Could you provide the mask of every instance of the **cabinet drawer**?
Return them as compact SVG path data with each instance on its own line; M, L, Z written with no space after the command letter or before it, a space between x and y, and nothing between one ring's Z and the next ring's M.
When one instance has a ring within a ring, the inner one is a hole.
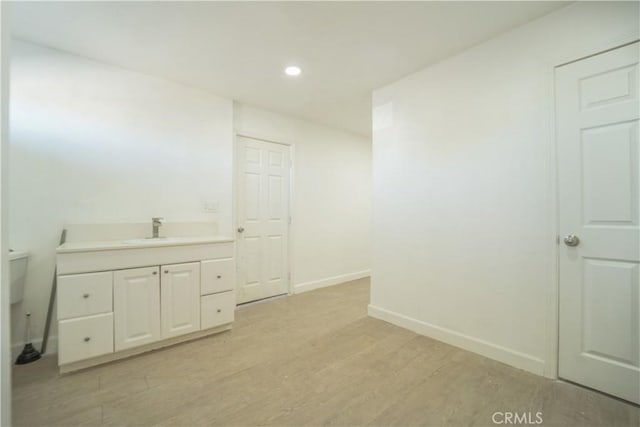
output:
M201 329L206 329L226 324L232 322L235 316L235 291L230 291L228 292L220 293L201 297Z
M232 258L223 259L207 260L201 262L201 287L200 289L201 295L207 295L215 293L233 290L235 289L235 264Z
M112 292L113 272L100 272L94 273L67 275L58 276L57 305L58 303L58 319L60 320L91 315L95 314L113 312Z
M113 335L113 313L107 314L101 314L77 319L63 320L59 322L59 349L58 353L59 365L61 365L114 352Z

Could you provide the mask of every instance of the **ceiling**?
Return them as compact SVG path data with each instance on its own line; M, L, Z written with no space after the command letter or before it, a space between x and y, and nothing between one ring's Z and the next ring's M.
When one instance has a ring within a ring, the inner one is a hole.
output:
M13 5L13 37L67 51L108 63L205 89L240 102L266 108L365 135L371 134L371 91L481 42L568 4L563 2L358 2L20 2ZM285 76L282 69L291 63L302 67L302 75L296 78Z

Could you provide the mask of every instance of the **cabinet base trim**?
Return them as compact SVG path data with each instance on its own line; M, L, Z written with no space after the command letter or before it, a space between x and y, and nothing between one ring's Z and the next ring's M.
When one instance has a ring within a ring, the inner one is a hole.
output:
M176 337L165 339L151 343L142 346L124 350L96 357L59 366L59 372L62 374L68 373L87 368L130 357L151 351L197 339L222 332L232 329L232 324L228 324Z

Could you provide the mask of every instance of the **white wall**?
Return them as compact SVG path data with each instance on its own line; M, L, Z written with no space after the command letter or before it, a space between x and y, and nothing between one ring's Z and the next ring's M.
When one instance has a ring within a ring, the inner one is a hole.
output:
M39 349L38 338L42 336L55 260L55 250L63 225L73 223L149 222L152 216L163 216L167 222L184 221L217 221L221 235L232 235L232 157L233 153L232 102L205 92L35 45L17 41L13 43L11 91L10 242L11 248L28 250L30 255L24 301L12 309L14 343L21 343L24 332L23 317L26 310L32 311L32 335ZM218 200L219 214L204 213L201 206L205 200ZM54 321L52 335L57 335Z
M24 302L12 308L13 350L19 349L24 338L24 311L32 312L33 342L39 347L44 325L59 235L65 224L92 223L124 223L149 221L152 216L163 216L167 222L217 221L220 234L233 235L233 154L234 126L245 133L295 143L295 160L292 250L292 278L298 292L369 275L370 266L371 144L366 138L264 110L240 105L206 92L17 40L13 45L12 62L10 200L10 247L31 251ZM204 200L219 201L219 214L202 213ZM57 348L52 340L48 352L54 352ZM52 336L57 334L54 321Z
M555 223L553 115L553 66L638 38L638 3L585 3L573 5L496 38L381 89L374 93L373 180L373 266L370 314L448 342L540 374L555 375L555 287Z
M8 154L9 150L8 113L9 102L10 42L9 20L10 8L9 2L0 2L0 261L0 410L0 425L8 427L11 423L11 368L12 362L10 350L10 316L9 291L10 287L8 271L8 211L7 207L8 195Z
M367 138L265 110L244 105L236 105L234 112L234 126L237 132L249 136L255 136L274 141L294 144L294 195L292 207L293 216L291 251L293 283L296 293L369 275L370 265L371 167L371 143Z

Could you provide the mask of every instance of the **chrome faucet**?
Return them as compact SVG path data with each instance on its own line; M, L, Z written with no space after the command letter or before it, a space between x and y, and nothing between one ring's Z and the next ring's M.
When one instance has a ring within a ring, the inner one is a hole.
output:
M157 217L153 217L152 220L152 238L158 238L159 236L159 227L162 226L162 219L164 218Z

